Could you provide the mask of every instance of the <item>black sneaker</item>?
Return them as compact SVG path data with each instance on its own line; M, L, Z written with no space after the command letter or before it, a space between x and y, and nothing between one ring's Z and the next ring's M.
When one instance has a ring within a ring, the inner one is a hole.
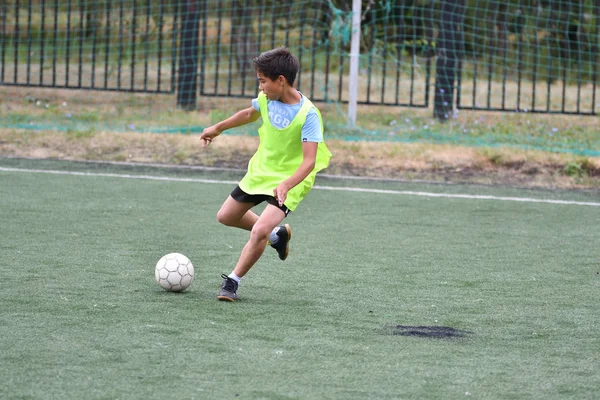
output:
M284 225L280 226L276 233L279 238L278 242L275 244L270 244L278 253L280 259L285 260L289 253L289 242L292 236L291 229L288 223Z
M221 285L219 293L217 297L219 300L232 302L237 300L237 293L238 283L224 274L220 275L224 279Z

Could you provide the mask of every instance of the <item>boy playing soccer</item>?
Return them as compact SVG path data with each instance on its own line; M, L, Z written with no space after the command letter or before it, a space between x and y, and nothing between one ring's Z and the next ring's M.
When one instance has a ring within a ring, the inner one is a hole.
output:
M323 140L323 125L320 112L310 101L293 87L300 63L286 48L281 47L262 53L253 60L261 92L249 108L240 111L229 118L205 129L200 137L205 147L225 130L253 122L261 116L263 124L259 129L260 145L249 162L247 173L223 204L217 214L217 220L222 224L250 231L250 238L244 247L237 263L230 275L222 275L223 280L218 296L218 300L237 301L237 290L240 280L259 259L268 243L277 251L280 259L285 260L288 256L291 231L289 224L280 225L284 218L292 211L311 189L317 172L327 167L331 155ZM260 216L250 209L265 200L268 204Z

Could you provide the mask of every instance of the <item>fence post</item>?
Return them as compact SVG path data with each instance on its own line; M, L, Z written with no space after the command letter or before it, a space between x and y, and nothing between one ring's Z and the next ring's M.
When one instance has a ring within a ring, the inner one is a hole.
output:
M457 82L459 58L462 47L459 39L463 37L459 32L459 26L461 30L465 12L465 0L441 0L440 27L437 48L436 75L434 105L434 117L441 121L445 121L453 115L454 107L454 98L455 82Z
M350 58L349 94L348 111L348 127L356 127L358 83L358 77L360 49L361 25L361 20L362 4L361 0L353 0L352 5L351 43Z
M188 111L196 109L197 92L199 41L199 27L200 13L199 0L178 0L181 1L179 9L181 25L180 34L179 57L179 67L177 97L177 106Z

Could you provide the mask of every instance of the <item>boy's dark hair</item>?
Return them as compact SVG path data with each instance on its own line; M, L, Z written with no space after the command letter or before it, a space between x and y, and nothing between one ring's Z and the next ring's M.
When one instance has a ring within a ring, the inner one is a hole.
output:
M254 58L253 62L255 69L266 77L272 80L276 80L281 75L285 77L289 85L293 86L295 80L299 69L299 62L295 56L291 54L287 48L283 47L279 47L262 53L258 56Z

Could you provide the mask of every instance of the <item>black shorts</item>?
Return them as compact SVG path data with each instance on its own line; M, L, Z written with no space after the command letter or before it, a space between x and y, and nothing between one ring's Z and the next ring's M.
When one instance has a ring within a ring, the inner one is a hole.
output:
M269 204L273 205L278 208L282 210L286 217L291 211L284 205L279 206L277 199L273 196L261 194L249 194L245 192L238 186L231 192L231 197L235 200L239 202L246 203L252 203L257 205L265 201Z

